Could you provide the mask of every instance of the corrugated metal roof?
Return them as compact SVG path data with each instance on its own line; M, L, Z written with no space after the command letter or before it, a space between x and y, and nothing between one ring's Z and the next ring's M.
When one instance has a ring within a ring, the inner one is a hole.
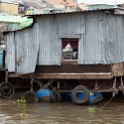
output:
M58 14L62 14L75 13L87 12L100 11L111 11L111 10L115 11L113 10L118 8L111 8L109 9L99 9L87 10L75 11L65 12L61 12L51 13L37 14L32 14L34 15L30 14L32 15L26 15L22 17L26 17L25 16L28 18L29 16L29 18L35 16L48 15ZM3 33L14 32L12 31L6 31ZM15 31L18 31L23 30L21 29L17 30Z
M33 19L25 17L17 16L0 16L0 22L12 24L19 24L19 29L22 29L31 25L32 25L33 21Z
M36 16L45 15L58 14L63 14L70 13L74 13L87 12L100 11L105 11L114 10L116 8L108 8L110 9L107 8L105 9L98 9L86 10L76 11L78 10L74 11L70 11L64 12L66 11L62 12L58 12L48 13L37 14L25 15L26 16Z
M19 23L20 24L26 21L27 21L31 20L26 17L16 16L0 16L0 22L11 23Z

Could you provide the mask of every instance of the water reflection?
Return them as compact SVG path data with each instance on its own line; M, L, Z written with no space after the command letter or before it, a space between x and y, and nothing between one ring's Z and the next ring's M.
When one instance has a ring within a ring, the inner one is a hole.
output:
M124 124L124 100L112 100L107 106L102 109L99 109L108 101L105 101L97 105L87 106L80 106L76 105L71 102L53 103L29 103L25 105L26 104L14 104L12 99L11 101L1 99L0 102L0 124L38 124L36 123L43 124Z

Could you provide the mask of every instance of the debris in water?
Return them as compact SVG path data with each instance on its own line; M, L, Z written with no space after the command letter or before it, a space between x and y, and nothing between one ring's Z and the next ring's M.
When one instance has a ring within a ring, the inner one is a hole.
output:
M88 107L88 111L91 112L95 112L95 108L93 107Z
M14 103L26 103L27 102L26 99L18 99L15 101L12 102Z

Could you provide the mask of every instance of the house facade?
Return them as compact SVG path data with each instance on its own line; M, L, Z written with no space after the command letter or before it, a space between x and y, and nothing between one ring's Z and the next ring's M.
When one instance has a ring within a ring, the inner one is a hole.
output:
M44 0L47 2L53 4L63 4L69 6L70 6L74 5L75 1L76 0Z
M18 3L10 3L2 2L1 5L1 9L2 11L7 13L11 15L21 15L19 16L25 15L26 11L29 7Z
M89 10L72 12L45 14L37 14L29 16L34 19L34 23L32 26L22 30L18 30L9 32L5 32L6 40L6 54L5 59L6 67L6 80L3 84L9 80L7 78L14 78L31 79L31 89L28 93L32 92L33 81L37 82L42 89L47 88L51 86L51 89L62 93L70 92L74 103L81 104L88 102L90 94L90 92L96 93L99 92L111 92L113 97L120 91L124 92L124 84L123 80L124 74L124 25L124 9L109 9ZM80 99L76 97L78 92L82 93L86 97L80 100Z
M18 15L18 4L14 3L3 3L5 2L1 3L1 7L2 11L3 11L10 14L14 15Z
M37 69L36 66L41 66L41 71L45 70L45 72L48 71L52 73L51 69L48 68L53 67L54 72L59 72L63 73L66 72L70 73L74 72L79 73L92 71L94 72L111 72L111 64L123 63L117 68L122 68L124 60L124 51L123 53L124 45L123 41L124 37L124 29L122 28L124 25L124 21L123 10L113 9L104 9L102 10L85 11L79 12L75 12L55 14L48 14L32 15L34 19L34 26L26 29L12 32L8 32L6 35L7 39L7 47L6 66L10 72L23 73L33 73ZM63 63L66 63L67 65L63 67Z

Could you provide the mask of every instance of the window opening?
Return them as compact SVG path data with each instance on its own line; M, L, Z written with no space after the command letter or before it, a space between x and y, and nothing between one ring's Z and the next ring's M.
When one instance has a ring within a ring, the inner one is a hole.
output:
M78 58L78 39L62 39L62 58L63 62L65 60L77 60Z

